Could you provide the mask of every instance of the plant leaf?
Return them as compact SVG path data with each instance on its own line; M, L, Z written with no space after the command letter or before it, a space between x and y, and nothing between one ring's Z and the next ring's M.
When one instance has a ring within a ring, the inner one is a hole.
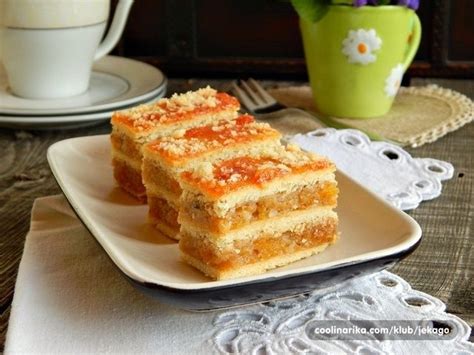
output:
M291 0L292 5L300 17L308 21L312 22L316 22L322 19L329 9L330 0Z

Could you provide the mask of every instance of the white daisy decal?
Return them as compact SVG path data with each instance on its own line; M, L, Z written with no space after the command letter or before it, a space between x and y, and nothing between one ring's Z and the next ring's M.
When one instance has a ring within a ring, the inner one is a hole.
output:
M386 78L385 83L385 94L389 97L394 97L397 93L400 87L402 80L404 72L403 64L399 64L392 68L390 73L388 77Z
M342 42L343 47L342 50L343 54L347 56L349 63L354 63L366 65L375 61L376 59L374 52L381 48L382 41L380 37L378 37L374 29L367 30L361 29L356 30L350 30L348 35Z

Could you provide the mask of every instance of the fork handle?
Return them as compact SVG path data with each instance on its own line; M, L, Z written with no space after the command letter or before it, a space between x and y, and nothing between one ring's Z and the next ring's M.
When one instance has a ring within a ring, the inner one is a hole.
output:
M321 127L327 127L328 125L323 122L319 117L312 113L298 108L291 107L287 107L280 110L267 113L262 113L258 115L258 118L265 120L270 120L273 118L277 118L285 116L293 115L297 115L304 116L308 117L315 121L321 125Z
M296 108L284 108L286 109L279 110L272 113L257 115L261 119L272 119L289 115L296 115L305 116L310 118L318 123L322 127L332 127L338 129L346 129L348 128L355 129L349 125L346 125L335 120L328 116L318 113L309 112L302 109ZM399 142L388 139L384 137L379 134L365 130L362 130L370 139L378 141L385 141L397 145L401 146L403 145Z

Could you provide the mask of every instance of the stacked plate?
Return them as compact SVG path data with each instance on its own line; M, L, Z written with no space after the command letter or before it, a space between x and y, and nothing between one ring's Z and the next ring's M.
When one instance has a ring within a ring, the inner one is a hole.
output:
M89 89L85 94L64 99L44 100L36 100L23 98L13 95L9 90L5 73L0 69L0 127L31 129L66 129L92 125L102 121L109 120L113 111L119 110L145 103L153 102L164 96L166 92L167 79L160 70L148 64L125 58L113 56L107 56L94 63Z

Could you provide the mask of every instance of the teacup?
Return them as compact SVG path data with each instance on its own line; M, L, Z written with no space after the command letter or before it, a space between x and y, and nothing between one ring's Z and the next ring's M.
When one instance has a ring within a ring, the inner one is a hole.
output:
M109 53L117 43L123 31L133 0L119 0L112 23L105 39L101 42L106 27L110 6L110 0L0 0L0 59L5 68L10 89L17 96L34 99L50 99L74 96L84 93L88 88L93 62Z

